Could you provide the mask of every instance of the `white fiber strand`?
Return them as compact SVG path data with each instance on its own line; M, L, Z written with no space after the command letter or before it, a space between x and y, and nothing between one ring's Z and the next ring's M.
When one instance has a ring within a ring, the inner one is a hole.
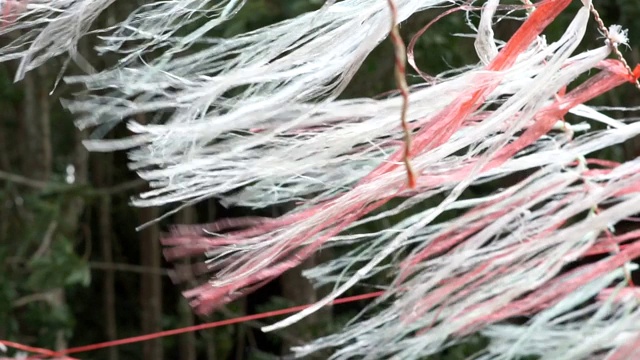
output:
M136 206L188 205L210 197L225 205L265 208L284 203L296 205L279 218L218 219L207 225L177 226L162 240L168 260L205 255L209 257L200 275L210 273L212 280L182 293L198 313L207 313L252 291L298 265L322 248L335 247L342 255L303 272L317 286L332 286L327 296L290 317L263 328L268 332L294 324L356 287L375 280L386 291L341 330L292 349L301 358L330 348L332 359L418 359L481 337L489 343L474 359L509 360L533 355L545 359L622 359L640 345L638 289L629 280L640 254L640 230L627 226L640 212L640 158L620 163L602 158L603 151L640 136L640 122L616 119L606 111L626 111L632 108L588 106L588 101L637 78L620 61L609 59L616 46L628 44L627 31L614 25L603 45L579 52L590 22L592 1L584 1L559 39L546 40L543 30L571 1L545 1L517 10L498 0L487 0L478 14L467 2L463 5L475 42L477 63L443 73L410 88L406 117L412 134L412 147L407 147L400 124L402 97L338 99L369 53L389 35L391 12L387 0L328 1L317 10L230 38L212 37L211 30L232 19L246 1L169 0L140 6L121 22L95 31L101 42L96 52L117 55L121 60L110 69L66 78L67 83L84 86L85 92L65 102L80 128L106 127L126 120L131 137L112 140L91 139L84 142L91 151L129 150L130 165L151 187L132 201ZM32 0L5 31L26 30L13 43L0 50L0 61L22 59L17 79L50 58L65 53L77 60L76 44L113 0L44 2ZM422 10L455 3L447 0L396 0L399 22ZM494 25L505 18L523 23L508 41L495 40ZM416 187L408 187L403 155L406 147L416 178Z

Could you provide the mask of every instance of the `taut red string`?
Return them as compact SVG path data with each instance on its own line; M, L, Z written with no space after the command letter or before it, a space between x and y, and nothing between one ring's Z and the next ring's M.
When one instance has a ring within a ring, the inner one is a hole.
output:
M105 348L146 341L154 339L207 329L240 323L292 313L300 311L312 305L308 304L277 310L271 311L229 319L197 325L174 329L132 337L71 348L61 351L54 351L46 349L32 347L5 340L0 340L0 344L10 347L43 355L45 357L64 357L65 355L96 350ZM341 298L334 300L331 305L335 305L352 302L374 298L382 295L385 291L379 291L370 293ZM31 357L28 359L42 359L43 357ZM74 360L71 358L65 357L66 360Z

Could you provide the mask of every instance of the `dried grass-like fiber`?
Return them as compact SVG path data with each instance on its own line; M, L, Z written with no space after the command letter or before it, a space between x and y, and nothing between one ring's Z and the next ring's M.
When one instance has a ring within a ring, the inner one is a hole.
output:
M189 36L175 37L176 31L203 13L208 1L171 1L142 7L123 22L105 31L99 51L119 53L124 58L119 66L98 73L67 78L67 82L85 85L89 96L68 101L67 106L78 115L79 127L92 127L152 111L160 116L153 124L128 123L135 136L117 141L88 140L87 147L97 151L131 149L131 166L154 187L134 201L138 206L153 206L216 197L231 205L262 207L296 200L300 206L279 218L226 220L200 226L179 226L163 240L168 259L207 254L212 281L184 293L198 312L206 313L249 292L294 267L323 246L351 246L352 252L305 272L319 284L334 284L333 292L313 306L264 330L275 330L304 318L358 283L391 268L396 275L379 302L384 310L356 320L341 331L295 349L300 357L325 348L336 349L331 358L415 358L436 353L478 331L490 341L478 359L512 359L531 354L547 359L624 358L638 342L638 302L635 289L624 286L627 274L636 268L629 261L640 256L640 231L617 233L614 227L640 211L640 160L620 164L589 158L594 153L640 135L640 125L613 119L583 104L621 84L636 81L640 71L630 74L622 62L606 59L626 38L622 28L610 27L617 40L598 48L576 54L588 23L591 2L586 0L561 38L548 44L541 32L571 1L551 0L539 2L517 32L504 44L495 39L492 29L501 2L490 0L484 5L475 40L479 62L431 84L411 87L406 117L413 132L412 165L417 176L415 189L408 188L402 163L403 135L398 118L402 98L335 100L367 55L389 33L389 11L385 1L353 0L332 3L314 12L225 40L200 36L232 16L243 1L224 1L210 13L215 17ZM88 24L109 2L68 1L53 9L31 0L28 11L9 27L38 28L0 52L0 60L22 58L24 72L63 52L75 53L74 45L87 29L69 25L68 15L80 24ZM525 173L520 181L493 194L469 199L461 195L471 186ZM399 22L418 11L449 1L397 0ZM362 232L362 225L408 212L402 220L374 233ZM568 113L607 124L607 130L592 131L588 124L565 124L562 119ZM138 55L157 48L169 48L165 55L143 64ZM181 52L197 41L210 44L209 48L186 55ZM51 39L54 23L69 34L67 39ZM587 81L566 91L581 74L590 74ZM456 211L457 216L439 222L440 215ZM508 323L513 317L528 317L523 324ZM599 261L583 262L585 256L601 256Z

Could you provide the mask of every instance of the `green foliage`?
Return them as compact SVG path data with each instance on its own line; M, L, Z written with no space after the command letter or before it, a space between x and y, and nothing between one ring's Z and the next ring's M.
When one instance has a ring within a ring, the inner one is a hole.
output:
M473 356L478 354L488 346L488 340L478 335L474 335L462 340L460 343L451 346L445 350L440 354L429 356L424 360L465 360L473 357Z
M86 261L78 256L74 250L72 241L63 237L59 237L52 245L51 252L48 256L39 257L30 261L28 265L31 272L26 281L26 287L31 290L36 291L47 290L60 287L78 285L87 286L90 284L91 276L90 270Z
M0 67L0 103L3 107L17 104L21 102L24 95L22 89L19 87L14 85L12 80L12 76L7 68L3 66L4 67Z
M279 310L298 305L301 304L295 304L290 300L280 296L271 296L267 301L263 303L256 306L256 312L261 313ZM279 347L282 341L282 340L276 331L271 333L266 333L265 336L266 340L268 341L270 346L275 347ZM273 318L268 321L273 322L278 318Z

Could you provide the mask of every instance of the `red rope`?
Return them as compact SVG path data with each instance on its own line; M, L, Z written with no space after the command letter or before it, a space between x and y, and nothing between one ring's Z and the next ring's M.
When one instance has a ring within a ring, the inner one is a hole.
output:
M16 349L29 352L34 353L40 354L49 357L55 357L60 355L54 351L47 349L29 346L14 342L4 340L0 340L0 344ZM79 360L73 358L65 357L64 356L63 360ZM0 357L0 360L4 360L8 358Z
M311 306L313 304L307 304L283 309L229 319L203 324L174 329L143 335L76 347L60 351L55 351L39 348L35 348L9 341L0 340L0 344L14 348L40 354L49 357L58 357L70 354L91 351L99 349L146 341L158 338L170 336L207 329L256 320L297 312ZM334 305L352 302L374 298L382 295L385 291L379 291L370 293L347 297L336 299L331 303ZM31 359L42 359L37 357L32 357ZM66 360L72 360L72 358L65 357Z

